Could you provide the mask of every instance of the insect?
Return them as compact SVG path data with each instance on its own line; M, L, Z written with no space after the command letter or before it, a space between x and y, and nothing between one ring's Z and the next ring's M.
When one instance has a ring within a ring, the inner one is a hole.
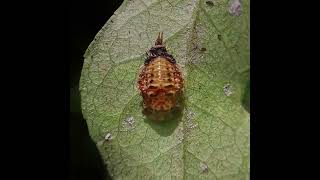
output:
M138 87L143 98L144 108L148 110L159 112L165 112L170 110L177 106L179 96L182 94L183 84L183 79L182 74L173 56L167 52L166 48L163 43L163 32L159 33L158 37L155 42L155 44L146 54L147 56L145 60L144 65L139 75L138 83Z

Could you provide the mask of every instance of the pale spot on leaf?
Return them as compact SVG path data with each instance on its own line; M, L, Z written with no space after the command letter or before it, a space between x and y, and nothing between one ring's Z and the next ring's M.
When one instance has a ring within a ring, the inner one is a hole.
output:
M208 165L206 163L202 162L201 161L199 166L200 168L200 172L203 173L208 173Z
M106 142L107 141L109 141L113 138L112 137L111 133L107 133L105 137Z
M229 12L231 15L240 16L242 11L242 9L241 5L240 0L231 0L229 11Z
M230 84L226 84L223 88L224 93L226 96L230 96L233 92L232 93L232 88Z

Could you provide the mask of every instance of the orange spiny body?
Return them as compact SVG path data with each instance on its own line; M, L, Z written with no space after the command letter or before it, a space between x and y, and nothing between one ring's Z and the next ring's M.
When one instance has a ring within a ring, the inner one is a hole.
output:
M154 47L151 48L147 54L148 56L145 61L145 65L140 73L138 83L139 89L143 98L145 108L154 111L169 111L177 105L177 101L182 91L183 85L183 81L182 74L176 63L174 58L166 51L165 46L162 45L162 34L159 35Z

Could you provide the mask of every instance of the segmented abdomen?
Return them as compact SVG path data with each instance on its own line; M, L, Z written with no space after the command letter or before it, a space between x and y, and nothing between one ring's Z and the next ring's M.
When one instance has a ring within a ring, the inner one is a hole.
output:
M143 97L144 101L144 105L152 110L161 111L167 111L173 108L177 103L177 99L180 94L183 87L183 81L182 76L180 70L175 63L170 62L169 60L164 57L159 56L151 60L150 63L145 66L141 72L138 83L139 84L139 88Z

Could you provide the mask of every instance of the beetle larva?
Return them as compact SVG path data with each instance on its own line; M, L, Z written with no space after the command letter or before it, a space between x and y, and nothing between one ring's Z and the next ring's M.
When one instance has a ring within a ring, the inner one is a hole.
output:
M144 103L144 107L153 111L169 111L177 105L177 98L181 95L183 86L183 80L181 71L172 55L167 52L166 48L163 44L163 33L159 33L159 34L154 46L147 52L147 57L145 60L144 66L141 71L139 76L138 85L140 91L143 98Z

